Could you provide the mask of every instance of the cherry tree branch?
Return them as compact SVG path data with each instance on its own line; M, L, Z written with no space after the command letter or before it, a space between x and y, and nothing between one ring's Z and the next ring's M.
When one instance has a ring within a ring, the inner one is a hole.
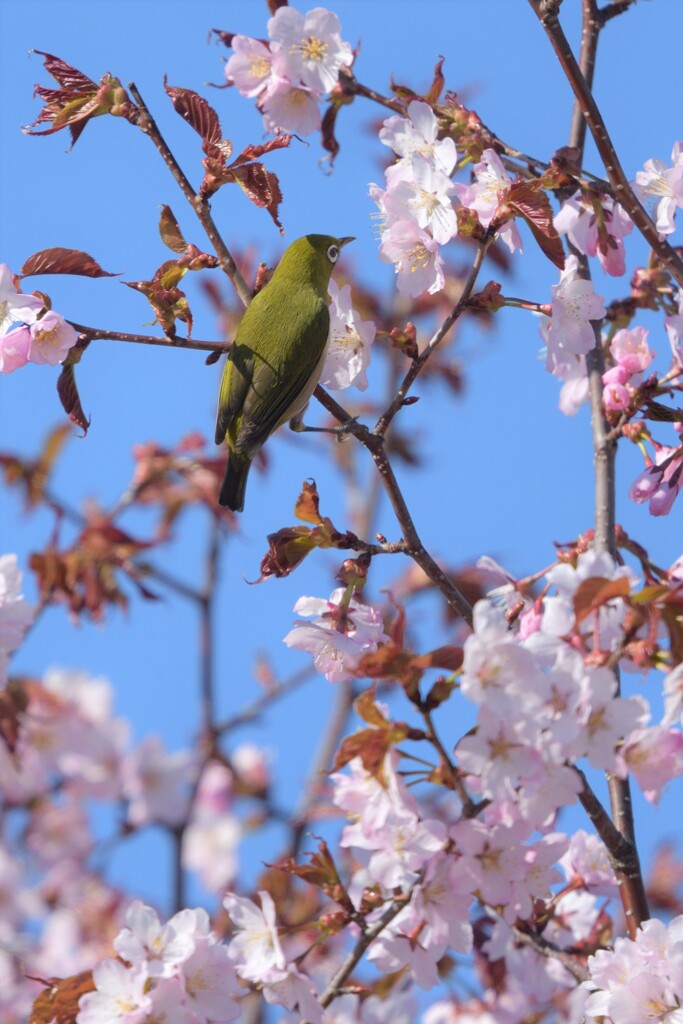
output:
M108 330L79 324L73 321L67 321L79 334L79 340L87 341L100 340L107 340L172 348L195 350L210 353L222 353L230 348L228 343L217 341L206 341L176 336L172 338L165 336L156 336Z
M139 109L138 126L151 139L196 215L213 246L221 268L231 281L242 303L246 307L251 300L252 293L235 262L214 221L210 211L210 203L195 192L163 137L154 119L134 83L129 83L129 88Z

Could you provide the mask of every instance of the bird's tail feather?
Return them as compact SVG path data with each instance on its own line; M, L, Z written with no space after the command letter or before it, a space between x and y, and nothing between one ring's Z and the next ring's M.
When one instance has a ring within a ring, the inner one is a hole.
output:
M244 507L245 492L251 461L237 455L229 450L228 461L219 497L219 504L228 508L235 512L242 511Z

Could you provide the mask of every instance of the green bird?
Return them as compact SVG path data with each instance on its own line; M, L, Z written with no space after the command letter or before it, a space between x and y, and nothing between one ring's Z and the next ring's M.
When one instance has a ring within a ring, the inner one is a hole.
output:
M239 326L224 369L219 396L215 438L217 445L226 441L230 452L218 503L235 511L243 510L247 479L252 460L271 434L288 420L293 429L305 429L299 420L319 380L325 360L329 330L328 285L341 249L354 238L311 234L296 240L286 249L271 279L248 306Z

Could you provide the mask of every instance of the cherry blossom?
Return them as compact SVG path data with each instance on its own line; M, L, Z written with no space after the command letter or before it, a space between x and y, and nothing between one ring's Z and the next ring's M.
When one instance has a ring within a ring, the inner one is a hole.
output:
M649 502L649 513L656 516L668 514L683 484L683 448L676 448L655 444L655 462L648 461L646 468L629 487L629 497L636 503Z
M604 845L598 836L579 828L570 838L568 850L559 860L569 882L578 881L590 892L611 896L616 894L617 882Z
M663 690L665 705L665 712L661 725L669 726L678 720L683 725L683 663L679 663L664 679Z
M443 289L445 282L443 258L440 256L438 244L431 235L424 231L412 220L403 219L392 223L384 233L380 247L380 255L383 260L394 263L397 276L397 287L400 294L409 297L416 297L426 292L433 294Z
M76 1024L114 1024L119 1021L129 1024L142 1024L147 1020L151 1005L151 998L145 991L147 976L144 970L127 967L117 960L105 959L93 968L93 980L97 989L82 996L79 1002L79 1011L76 1018Z
M262 93L259 104L264 116L264 123L266 130L276 133L280 130L306 135L314 132L320 127L321 121L319 106L320 94L302 85L294 85L286 78L274 74L271 78L267 89Z
M216 941L213 936L195 938L195 949L183 963L181 976L188 1008L202 1021L209 1021L214 1024L235 1020L241 1015L240 1005L236 998L241 992L234 970L230 962L226 946Z
M398 166L383 197L384 209L390 222L411 219L421 228L429 231L436 242L443 245L457 234L457 219L450 197L454 190L454 185L450 178L419 153L415 152Z
M617 762L617 774L623 777L629 772L634 776L647 799L653 803L658 803L661 797L663 787L675 778L683 774L683 736L679 730L658 725L647 728L636 729L627 737L619 752Z
M327 352L321 376L321 384L333 390L341 390L353 385L363 392L368 386L366 371L371 359L371 348L376 332L375 324L371 321L363 321L352 307L351 292L350 285L344 285L340 290L332 278L328 287L330 298L330 328Z
M13 554L0 555L0 688L5 685L7 678L7 668L9 656L20 644L26 631L33 620L33 608L24 598L21 592L23 575L17 564L17 556Z
M558 233L567 235L573 246L581 253L592 257L596 256L604 270L613 277L625 274L625 254L623 240L633 229L633 223L624 209L609 196L586 198L578 191L563 203L560 212L554 217L554 224Z
M0 336L4 336L10 330L20 324L30 325L36 321L38 313L44 306L44 301L36 296L19 292L14 283L11 271L7 264L0 262Z
M162 925L155 911L137 899L129 907L126 914L126 927L120 931L114 942L115 951L131 965L145 968L149 977L171 977L177 974L178 966L186 961L195 948L196 939L206 937L209 932L209 918L204 910L184 910L173 916L166 924Z
M656 226L661 238L675 231L674 217L676 209L683 206L683 144L677 140L673 147L671 156L672 164L669 168L657 159L649 159L644 165L644 169L635 174L634 190L644 204L654 207Z
M157 736L148 736L137 747L125 757L122 767L124 796L129 800L128 817L131 824L137 826L156 821L173 826L183 822L186 816L189 797L189 790L195 774L194 758L189 751L181 751L171 754L164 752L162 740Z
M60 315L52 310L48 310L41 318L30 325L31 340L29 350L29 361L38 364L47 364L53 366L63 362L71 349L78 340L78 335L75 329Z
M363 654L377 649L378 644L389 639L384 632L381 615L372 607L354 598L346 601L344 588L337 588L327 600L309 597L301 597L294 606L294 611L305 617L315 617L312 623L298 622L283 640L286 645L313 654L316 669L331 682L340 682L353 678L353 672Z
M353 52L349 44L340 39L341 26L336 14L321 7L316 7L304 15L291 6L280 6L268 23L268 33L272 43L272 49L282 57L284 70L291 82L300 81L309 88L321 93L329 92L337 82L339 71L343 65L350 66L353 61Z
M454 190L462 205L476 212L482 227L488 228L503 203L512 183L512 179L507 173L499 156L495 150L488 148L483 151L481 162L475 165L474 170L475 181L469 185L454 183ZM498 233L511 252L523 249L523 244L514 220L509 220L499 228Z
M247 36L236 34L231 41L233 53L227 62L225 69L225 75L228 82L235 85L242 96L249 97L255 97L265 89L271 74L272 66L272 58L270 49L265 43Z
M634 939L616 938L613 949L602 949L588 959L590 977L583 987L590 993L585 1004L586 1021L598 1021L608 1017L612 1024L640 1024L644 1021L658 1021L664 1024L681 1024L683 1020L683 974L681 970L681 947L683 943L683 917L676 917L668 926L656 919L645 921Z
M410 158L415 152L431 160L436 168L450 177L456 164L457 154L454 140L449 137L437 139L439 127L437 119L431 107L423 101L413 100L407 106L408 117L394 115L385 120L379 134L380 141L389 147L401 158ZM393 175L400 172L402 161L400 160L387 171L389 182Z
M272 898L268 892L262 891L258 893L261 904L260 908L250 899L229 893L222 901L231 918L236 930L228 946L228 953L241 977L249 981L268 982L272 976L275 981L279 980L278 973L286 968L286 960L280 944L275 921L275 908Z
M596 345L594 322L602 320L606 312L603 299L595 293L592 282L578 277L578 265L576 257L570 256L567 260L558 285L552 287L553 295L550 320L546 325L546 336L549 356L558 352L580 355L584 355ZM552 363L549 357L547 368L552 371Z
M678 312L667 316L664 320L665 329L666 329L675 363L680 367L683 367L683 288L678 293Z
M28 325L20 324L0 336L0 373L6 375L26 365L29 360L29 353L31 342L31 331Z

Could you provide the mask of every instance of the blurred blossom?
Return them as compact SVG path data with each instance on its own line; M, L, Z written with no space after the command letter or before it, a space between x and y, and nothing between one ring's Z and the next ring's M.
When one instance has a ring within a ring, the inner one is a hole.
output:
M161 739L157 736L147 736L123 761L123 793L129 802L128 819L133 826L140 826L154 821L172 826L179 825L185 820L189 804L190 788L196 773L194 755L189 751L181 751L170 754L165 752Z
M21 592L23 576L17 564L17 556L13 554L0 555L0 688L5 686L7 679L7 668L10 654L19 647L26 631L32 622L34 614L32 606L24 599Z

